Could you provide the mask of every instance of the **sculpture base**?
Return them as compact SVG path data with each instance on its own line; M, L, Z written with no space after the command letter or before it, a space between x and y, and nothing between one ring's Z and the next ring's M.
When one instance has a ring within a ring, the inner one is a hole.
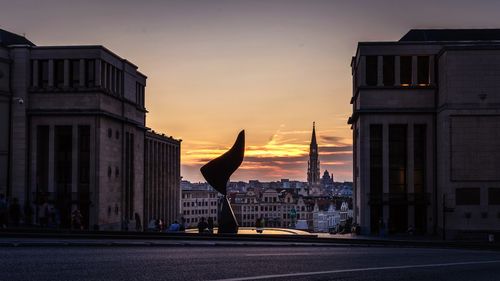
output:
M238 233L238 228L239 226L233 211L230 204L229 199L225 195L221 200L219 215L218 222L218 234L234 234Z

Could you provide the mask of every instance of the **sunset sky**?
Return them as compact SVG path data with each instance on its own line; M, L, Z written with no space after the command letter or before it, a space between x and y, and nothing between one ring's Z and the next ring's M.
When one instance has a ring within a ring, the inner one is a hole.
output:
M316 121L322 173L326 168L333 173L336 180L352 180L351 130L346 122L351 110L349 102L351 94L350 58L355 53L357 41L396 41L411 28L467 28L500 27L500 1L349 1L237 0L217 1L213 0L193 1L93 1L28 1L1 1L0 28L24 35L38 45L103 45L138 66L140 71L147 75L146 102L148 111L147 125L157 131L182 139L182 177L192 181L202 181L199 166L229 149L241 129L246 129L247 149L243 166L233 175L232 180L278 180L282 178L306 180L307 156L313 121Z

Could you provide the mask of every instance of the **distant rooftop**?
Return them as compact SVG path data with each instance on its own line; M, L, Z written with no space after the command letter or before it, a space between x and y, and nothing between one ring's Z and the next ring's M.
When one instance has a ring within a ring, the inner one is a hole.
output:
M18 35L2 29L0 29L0 46L19 45L27 45L34 46L36 45L23 36Z
M412 29L398 41L400 42L430 41L500 41L500 29Z

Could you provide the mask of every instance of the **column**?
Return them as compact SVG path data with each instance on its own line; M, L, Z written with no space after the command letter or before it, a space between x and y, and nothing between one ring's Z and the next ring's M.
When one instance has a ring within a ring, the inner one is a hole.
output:
M377 56L377 86L383 86L383 56Z
M64 72L63 70L64 76L64 88L68 88L69 86L69 75L71 70L70 67L70 63L68 59L65 59L64 62Z
M401 79L400 70L400 56L395 56L395 84L396 86L400 86L401 84L400 77Z
M38 65L38 60L33 60L32 73L32 78L33 82L32 85L34 88L38 88L38 83L39 79L38 75L39 71L38 73L39 66Z
M429 56L429 85L434 85L435 83L435 64L434 55L430 55L432 56Z
M366 86L366 58L365 56L361 56L358 68L358 86Z
M101 61L100 59L96 59L94 65L95 69L94 73L95 77L95 85L96 87L100 87L102 85L101 80Z
M414 197L414 126L413 122L408 122L407 133L407 174L406 172L407 178L407 194L410 195L409 198ZM415 227L415 205L409 203L408 208L408 226L412 226Z
M55 145L55 129L54 125L50 125L49 128L49 148L48 155L49 159L48 176L48 192L54 192L55 190L54 183L55 167L54 169L55 161L54 157L55 155L54 151Z
M54 60L49 60L48 63L48 86L49 88L53 88L54 86Z
M84 59L80 59L79 62L79 88L81 88L85 87L86 83L85 78L85 61Z
M418 61L417 56L412 56L412 78L411 85L417 85L418 83L418 75L417 77L418 72L417 63Z
M389 124L385 123L383 125L382 155L383 154L382 158L383 164L383 201L390 192L389 185ZM386 230L388 229L389 213L389 205L383 202L383 219L386 226Z
M78 190L78 143L79 145L78 136L78 126L74 125L73 127L72 125L72 160L71 158L72 166L72 175L71 192L75 194Z

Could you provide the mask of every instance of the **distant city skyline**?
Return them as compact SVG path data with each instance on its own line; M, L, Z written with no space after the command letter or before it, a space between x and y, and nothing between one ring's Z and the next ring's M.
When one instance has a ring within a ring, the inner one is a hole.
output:
M316 120L321 171L329 170L338 181L352 180L351 129L345 122L350 114L351 80L350 61L358 41L393 41L412 28L477 28L500 27L500 21L496 15L500 7L500 3L491 1L477 3L465 1L375 1L230 1L85 1L73 2L54 0L44 2L23 0L2 4L0 28L25 35L38 45L103 45L137 65L140 71L148 75L147 94L148 124L159 131L182 139L182 177L194 181L203 181L198 167L227 149L241 128L247 131L247 152L242 166L230 180L278 180L282 178L305 180L307 176L308 147L312 122Z

